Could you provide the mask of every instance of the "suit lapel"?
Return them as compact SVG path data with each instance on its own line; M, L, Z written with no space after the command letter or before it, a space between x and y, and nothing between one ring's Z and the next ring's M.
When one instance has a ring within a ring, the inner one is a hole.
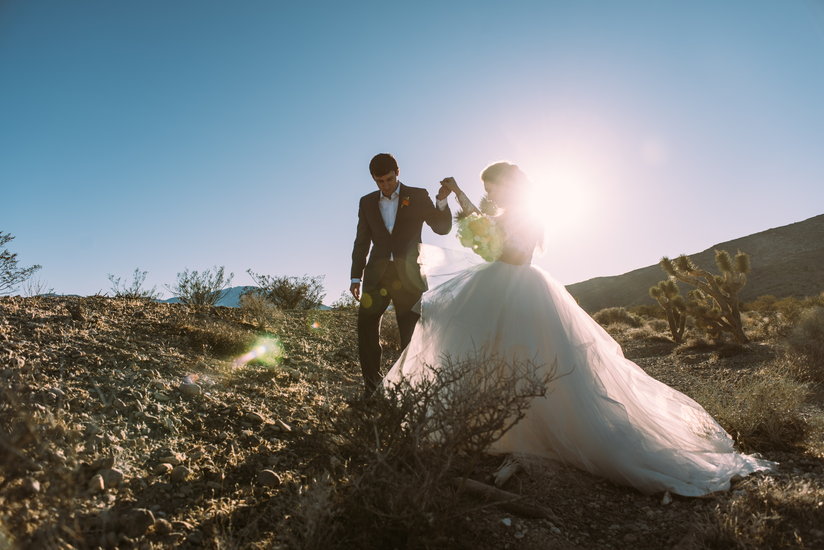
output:
M398 192L399 195L398 198L394 229L398 228L400 222L407 209L404 205L404 201L408 196L408 192L405 186L401 183L399 183Z

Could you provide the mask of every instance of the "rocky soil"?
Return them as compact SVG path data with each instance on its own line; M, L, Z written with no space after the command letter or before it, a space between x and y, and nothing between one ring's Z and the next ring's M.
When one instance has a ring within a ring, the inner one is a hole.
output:
M221 308L200 312L183 305L101 298L6 298L0 298L0 548L287 548L289 519L309 484L330 459L325 450L312 445L321 418L344 409L361 388L352 311L285 312L273 317L265 332L240 309ZM712 545L706 526L720 523L730 508L770 487L782 486L824 496L824 443L805 440L794 449L762 453L782 465L777 473L739 481L731 492L698 499L643 494L547 461L528 461L504 488L552 512L552 518L530 519L479 502L464 518L462 532L445 545L478 548L689 548ZM677 354L660 338L622 341L627 355L656 377L687 392L693 379L723 368L744 376L775 357L775 348L763 343L727 358L709 349ZM776 521L794 547L824 548L824 502L806 502L821 523L810 522L810 514L779 509ZM486 482L501 460L491 456L482 461L475 478ZM821 415L821 401L810 402L810 416ZM389 351L387 363L395 359L397 351Z

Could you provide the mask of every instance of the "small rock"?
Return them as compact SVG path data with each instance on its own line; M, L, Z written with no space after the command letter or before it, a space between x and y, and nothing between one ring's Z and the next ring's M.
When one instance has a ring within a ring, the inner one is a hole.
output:
M53 397L62 399L66 395L64 391L58 388L52 388L47 391L53 396Z
M197 545L200 545L203 541L203 534L199 531L195 530L190 533L189 534L187 540Z
M198 384L192 383L181 383L178 389L179 389L180 393L188 397L199 395L203 389Z
M90 468L94 470L99 470L104 469L113 468L115 460L113 456L105 456L97 459L91 464Z
M112 468L104 468L97 473L102 477L104 481L105 487L115 487L121 484L124 478L124 474L120 470Z
M156 519L154 523L154 531L159 534L164 535L168 534L172 532L173 528L172 524L168 520L162 519Z
M265 422L265 418L257 412L249 412L245 414L245 419L255 424L261 424Z
M279 419L276 422L276 426L286 432L292 432L292 428L289 424Z
M35 479L31 478L26 478L23 483L23 488L26 493L31 494L35 494L40 492L41 486L40 482Z
M155 522L154 514L150 510L142 508L137 508L131 510L126 517L123 526L124 531L127 536L134 538L142 536Z
M661 500L662 505L669 505L673 501L672 497L668 491L663 494L662 501Z
M168 463L174 466L180 465L183 461L184 457L180 455L174 454L170 454L160 458L160 462Z
M153 469L153 473L158 476L167 474L172 471L174 467L169 462L164 462L159 464Z
M519 530L514 533L514 537L518 539L520 539L524 538L525 534L525 532Z
M278 474L271 470L266 469L258 472L258 480L261 485L268 487L277 487L282 483L281 479Z
M555 534L558 535L562 534L561 533L561 529L554 525L550 527L550 531Z
M504 526L509 527L512 525L512 521L511 518L507 518L509 517L501 519L501 522Z
M154 398L158 401L163 402L167 402L171 400L170 396L162 392L157 392L153 393Z
M99 474L95 474L90 480L88 486L88 491L91 493L95 493L102 492L105 488L105 483L103 477Z
M95 424L90 422L85 424L84 434L87 436L92 436L96 435L102 431L100 427Z
M185 481L192 473L190 469L183 465L177 465L171 472L171 476L172 481L178 482Z

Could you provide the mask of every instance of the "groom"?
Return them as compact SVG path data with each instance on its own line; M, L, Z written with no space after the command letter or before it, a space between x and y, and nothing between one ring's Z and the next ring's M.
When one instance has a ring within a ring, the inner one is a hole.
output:
M379 342L380 321L391 301L394 306L400 334L401 350L409 344L419 315L411 310L427 287L418 263L418 246L421 242L421 232L424 221L437 234L445 235L451 230L452 219L447 200L450 191L442 186L436 196L437 206L433 203L425 189L406 186L398 181L399 168L395 158L387 153L380 153L371 160L369 170L379 189L360 198L357 229L352 255L351 280L350 291L360 303L357 322L359 355L365 386L364 397L370 397L380 384L381 348Z

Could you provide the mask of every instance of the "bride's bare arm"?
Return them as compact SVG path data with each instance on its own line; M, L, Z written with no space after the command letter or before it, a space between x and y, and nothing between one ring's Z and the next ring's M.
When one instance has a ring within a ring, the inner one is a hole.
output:
M462 213L466 215L473 213L481 213L479 209L477 208L460 188L453 177L448 177L441 181L441 185L449 190L449 191L454 193L461 209Z

